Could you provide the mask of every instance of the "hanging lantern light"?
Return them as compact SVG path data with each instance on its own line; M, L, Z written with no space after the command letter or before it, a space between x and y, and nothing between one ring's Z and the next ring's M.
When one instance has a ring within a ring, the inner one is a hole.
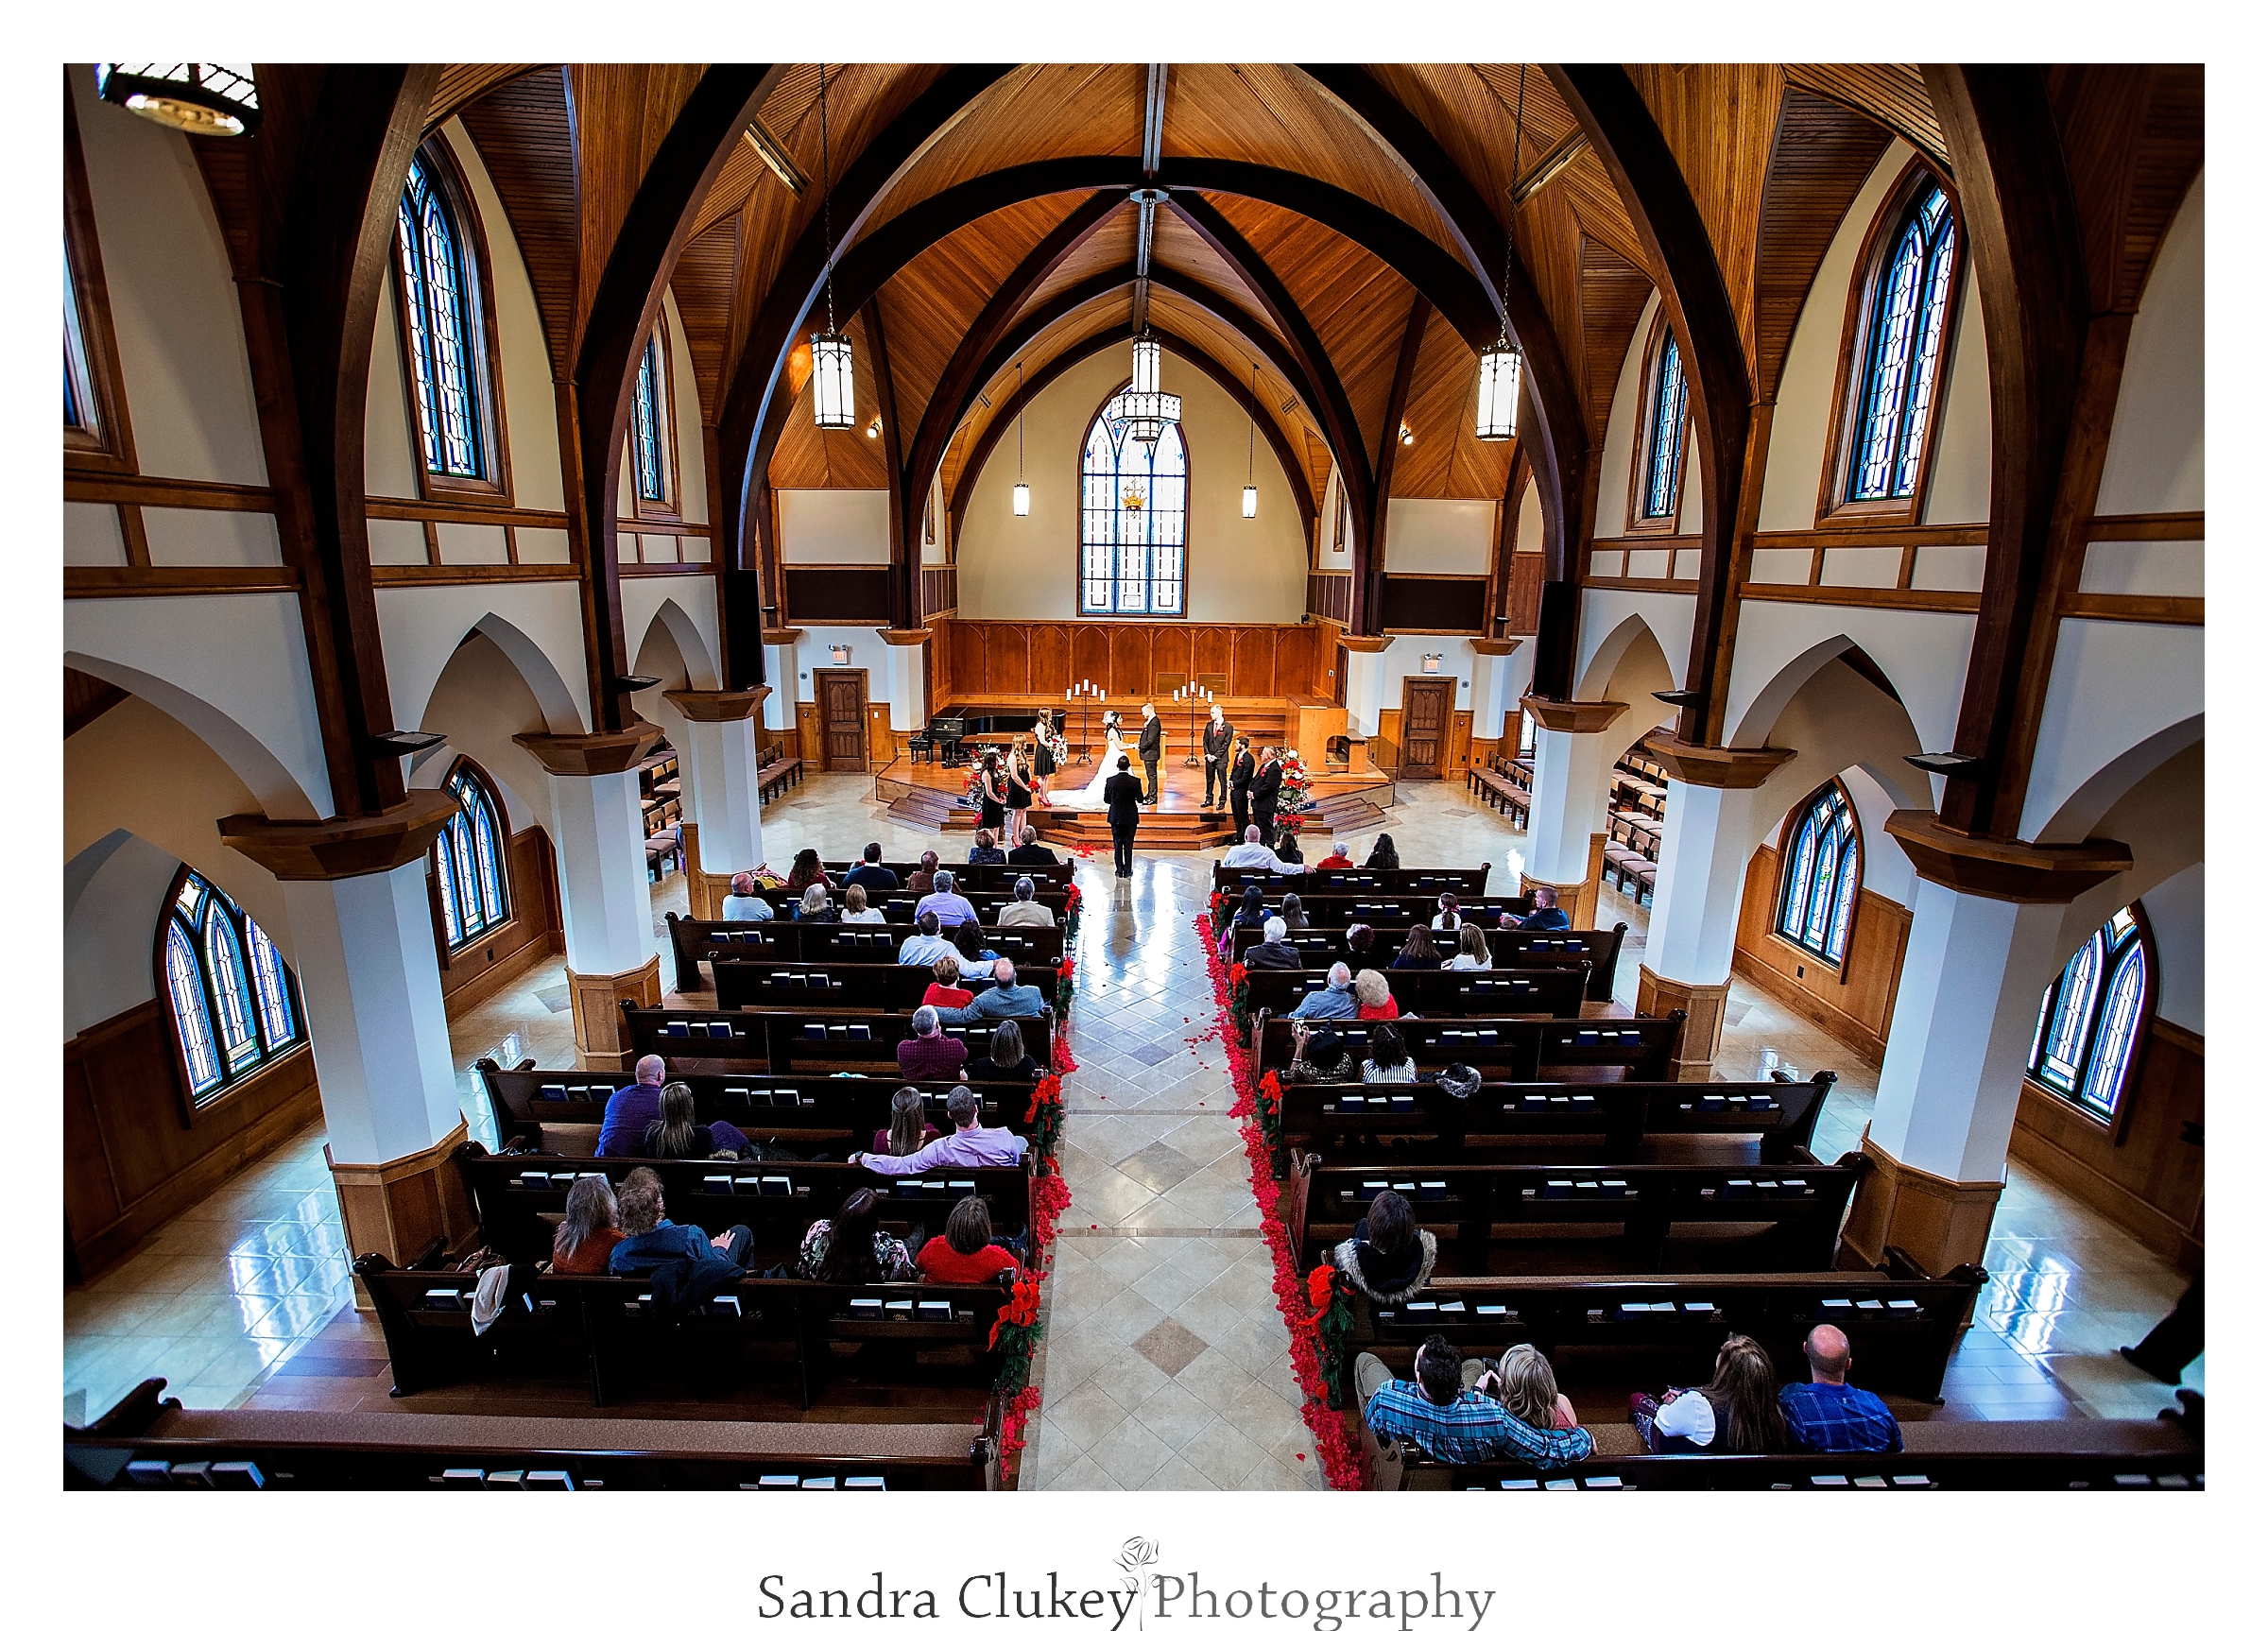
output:
M1245 519L1256 518L1258 494L1254 479L1254 454L1256 436L1256 420L1248 417L1247 461L1247 480L1242 493L1242 514ZM1257 364L1253 364L1253 400L1257 403Z
M1177 394L1163 392L1160 387L1161 344L1145 331L1133 341L1131 381L1119 399L1121 416L1134 440L1147 447L1160 440L1164 425L1179 421L1181 403Z
M1018 479L1012 491L1012 514L1017 517L1028 517L1030 512L1030 489L1023 477L1023 433L1022 366L1020 360L1018 364L1019 380L1017 426L1018 443Z
M262 117L252 66L208 63L98 63L96 77L99 96L185 134L232 136L256 132Z
M1508 333L1508 315L1502 325L1499 340L1486 348L1481 354L1475 428L1477 439L1498 442L1511 440L1515 436L1524 360L1521 348ZM1518 184L1520 149L1524 119L1525 67L1522 63L1512 161L1513 183ZM1512 207L1508 205L1505 233L1505 265L1501 298L1507 308L1513 249Z
M1158 393L1160 389L1160 373L1161 355L1161 344L1145 332L1133 341L1130 392L1137 394Z
M856 422L852 342L836 331L832 275L834 255L832 227L832 182L827 112L827 82L824 62L820 63L818 96L822 141L823 233L826 254L825 286L828 320L825 333L812 335L814 422L821 429L852 429Z

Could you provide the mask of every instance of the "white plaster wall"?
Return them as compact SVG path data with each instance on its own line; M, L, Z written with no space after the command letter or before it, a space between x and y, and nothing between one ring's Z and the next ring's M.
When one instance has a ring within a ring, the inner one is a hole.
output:
M2205 177L2200 173L2174 216L2160 246L2135 318L2096 506L2098 515L2204 509Z
M492 614L504 638L524 640L528 647L513 654L556 732L589 730L587 673L578 590L573 582L548 582L381 588L375 594L395 717L399 723L423 718L437 679L468 631ZM633 581L625 580L626 598Z
M1622 537L1625 529L1628 512L1630 470L1639 410L1645 345L1660 305L1658 293L1650 294L1632 334L1623 363L1607 420L1605 446L1601 454L1600 476L1593 536L1603 538Z
M1951 744L1974 627L1971 615L1752 601L1743 603L1739 637L1727 690L1728 741L1754 747L1751 712L1760 695L1789 663L1826 641L1842 635L1864 649L1896 686L1925 750L1944 750Z
M1516 550L1525 553L1541 553L1544 548L1544 520L1538 484L1532 480L1523 489L1516 522Z
M1583 590L1580 635L1574 671L1577 676L1576 695L1588 699L1598 699L1620 657L1620 645L1601 661L1602 649L1622 638L1625 622L1634 618L1644 624L1663 651L1672 686L1680 685L1690 653L1694 602L1692 596L1643 591L1589 589ZM1744 614L1758 609L1744 606Z
M67 567L124 567L128 562L117 507L110 504L65 503L62 506L63 564Z
M2205 866L2202 861L2146 892L2141 899L2158 955L2159 976L2158 1015L2201 1035L2205 1028Z
M2115 911L2139 898L2146 901L2162 885L2178 884L2169 899L2180 929L2183 893L2193 885L2177 883L2206 860L2204 809L2206 744L2197 740L2143 777L2103 814L2090 830L2093 835L2126 844L2134 865L2074 900L2062 914L2053 953L2053 966L2060 966ZM2200 941L2193 957L2201 971L2203 950ZM2202 1029L2202 1017L2192 1028Z
M2128 594L2201 597L2205 594L2206 572L2205 543L2202 538L2191 541L2095 540L2088 543L2078 588L2081 593Z
M1402 681L1405 678L1452 678L1457 682L1451 709L1469 711L1473 706L1472 679L1476 663L1469 640L1457 635L1395 635L1391 644L1380 657L1382 678L1382 708L1399 711L1402 706ZM1423 669L1423 656L1430 651L1441 658L1439 672L1428 676Z
M153 953L156 926L180 863L176 857L122 829L74 856L65 866L64 921L63 1038L68 1039L109 1018L155 996Z
M2204 712L2203 628L2066 618L2061 626L2018 836L2033 841L2076 791L2106 764L2147 738Z
M1882 831L1882 823L1893 807L1924 807L1930 799L1929 777L1901 762L1921 746L1905 712L1845 662L1831 660L1815 671L1780 711L1766 740L1769 746L1793 749L1796 755L1770 775L1753 803L1753 845L1775 843L1787 813L1830 778L1843 775L1860 820L1864 849L1865 888L1911 905L1916 878L1901 850Z
M267 479L236 290L225 241L186 137L96 97L92 65L72 63L65 71L79 129L139 470L146 475L257 486Z
M150 563L154 566L275 567L283 564L276 517L265 512L207 509L172 509L146 506L143 515Z
M1491 500L1389 499L1384 541L1384 569L1391 573L1486 575L1493 548L1497 504Z
M620 581L622 612L627 648L635 654L650 637L653 622L666 615L671 625L669 638L679 647L691 687L716 690L721 684L720 644L714 579L703 576L689 579L674 577L632 577ZM651 674L656 671L633 666L635 672Z
M836 667L831 662L829 646L840 644L850 647L849 662L840 665L842 672L865 668L868 676L868 702L877 704L895 701L889 646L881 638L879 629L849 626L827 626L803 629L792 651L795 678L795 697L801 702L816 702L815 670ZM793 713L786 713L781 723L792 728ZM774 655L790 648L774 647L769 650Z
M673 289L665 291L670 365L672 370L679 482L679 513L689 524L705 524L710 520L709 501L698 384Z
M788 489L778 490L782 559L788 564L889 564L888 492L880 489ZM964 598L962 615L971 614Z
M1126 352L1112 346L1068 370L1034 399L1025 413L1024 477L1032 489L1031 515L1019 519L1010 512L1017 463L1013 426L995 445L973 488L958 546L960 616L974 619L1068 619L1076 615L1080 453L1094 412L1125 377ZM1218 623L1294 623L1303 614L1309 543L1281 466L1267 447L1256 444L1250 467L1259 494L1258 516L1241 517L1249 417L1211 378L1169 352L1161 362L1161 387L1181 395L1190 472L1186 584L1189 621Z
M408 499L420 497L413 411L404 372L404 344L401 328L398 256L388 254L378 306L366 399L365 489L371 495ZM423 563L422 535L416 540L416 555L407 555L408 541L404 536L392 555L381 554L380 527L416 529L416 523L370 523L373 562Z
M415 728L445 733L447 745L421 760L409 781L416 787L438 788L460 755L472 758L496 781L503 795L507 818L515 830L537 824L552 829L552 803L546 772L533 755L512 740L516 733L544 731L547 726L534 694L501 648L486 636L467 640L454 652L435 683Z
M1980 282L1972 253L1963 273L1961 300L1950 322L1946 341L1951 360L1924 501L1920 514L1924 524L1963 524L1987 522L1990 511L1991 421L1988 363L1981 306Z

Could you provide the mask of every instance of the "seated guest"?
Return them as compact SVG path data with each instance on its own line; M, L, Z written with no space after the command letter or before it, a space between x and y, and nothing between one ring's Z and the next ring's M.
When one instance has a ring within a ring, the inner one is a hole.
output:
M952 937L959 962L964 970L978 970L1000 955L997 950L987 948L981 926L973 917L960 925Z
M796 1266L803 1279L836 1283L865 1283L912 1280L917 1277L912 1259L902 1240L878 1228L880 1197L870 1187L850 1191L833 1218L815 1221L801 1243Z
M720 1261L744 1273L751 1265L754 1243L752 1231L745 1225L734 1225L713 1237L695 1226L667 1223L662 1184L651 1168L639 1167L627 1176L618 1193L619 1221L625 1236L610 1250L608 1272L619 1276L648 1275L676 1262L704 1263Z
M939 859L934 850L925 850L919 858L916 867L904 881L904 889L918 896L929 894L934 885L934 877Z
M1374 930L1370 924L1358 922L1349 926L1346 936L1349 956L1357 963L1367 963L1371 960L1376 938Z
M1018 827L1018 841L1007 852L1007 863L1016 866L1054 866L1058 864L1058 858L1053 850L1039 842L1036 833L1028 821L1021 821Z
M1769 1357L1754 1339L1734 1334L1722 1345L1712 1381L1703 1388L1670 1389L1658 1399L1644 1394L1631 1395L1632 1420L1649 1453L1784 1453L1788 1447L1787 1422L1778 1403L1776 1376Z
M1398 1028L1389 1023L1380 1023L1371 1030L1369 1056L1363 1066L1364 1081L1368 1082L1416 1082L1415 1065Z
M940 957L954 953L954 944L939 935L939 922L934 913L922 913L918 917L916 925L917 933L900 944L897 960L902 965L919 964L933 967Z
M594 1174L578 1177L567 1193L564 1220L556 1228L552 1247L552 1271L558 1274L606 1275L613 1246L625 1237L617 1226L616 1199L606 1176Z
M1017 1272L1019 1260L1009 1251L994 1242L988 1207L983 1196L969 1195L956 1204L948 1216L943 1233L924 1243L915 1262L922 1279L939 1283L976 1284Z
M1305 1021L1295 1021L1293 1025L1294 1048L1292 1059L1280 1073L1280 1080L1294 1083L1343 1083L1357 1080L1360 1064L1335 1030L1327 1022L1311 1030Z
M1236 913L1222 927L1218 947L1219 955L1228 957L1234 942L1234 932L1241 928L1261 928L1268 918L1260 884L1246 884Z
M1902 1434L1895 1417L1880 1396L1849 1385L1847 1380L1851 1359L1848 1339L1837 1327L1823 1324L1813 1329L1803 1346L1812 1379L1808 1383L1791 1383L1781 1389L1778 1399L1792 1439L1802 1449L1821 1452L1879 1452L1902 1451Z
M1492 1369L1482 1359L1468 1360L1463 1366L1467 1389L1496 1399L1511 1416L1540 1431L1579 1427L1572 1406L1557 1389L1551 1364L1533 1345L1521 1344L1506 1350Z
M1354 989L1358 1005L1357 1018L1363 1021L1390 1020L1400 1017L1398 1004L1383 973L1375 969L1366 969L1354 977Z
M730 886L730 892L722 905L722 921L760 921L773 919L774 910L758 893L754 872L743 870L732 875Z
M1501 930L1510 930L1519 928L1521 922L1519 915L1508 910L1499 912L1495 927Z
M1047 1010L1047 1005L1039 988L1022 987L1017 981L1016 967L1010 958L1002 955L991 964L992 985L976 995L969 1009L971 1017L998 1020L1042 1016Z
M616 1090L608 1097L595 1154L603 1158L630 1158L643 1154L644 1135L648 1125L659 1118L665 1064L661 1055L647 1055L635 1061L633 1085Z
M1486 970L1492 967L1485 930L1478 921L1468 921L1459 932L1459 951L1445 967L1452 970Z
M703 1125L696 1120L695 1095L689 1085L680 1081L664 1086L659 1100L659 1119L647 1125L643 1141L644 1154L655 1159L700 1159L714 1156L740 1159L749 1148L749 1140L729 1121Z
M1335 842L1329 856L1315 864L1315 870L1351 869L1355 865L1350 858L1349 845L1344 842Z
M1297 833L1285 828L1281 833L1275 853L1279 871L1306 871L1303 854L1297 843Z
M851 883L845 890L844 904L839 920L847 924L882 924L885 922L885 914L877 907L870 906L865 885Z
M804 889L795 913L795 920L812 922L833 922L838 920L837 911L832 903L826 884L815 883Z
M1519 921L1518 928L1539 930L1565 930L1572 927L1571 919L1558 905L1557 890L1547 884L1538 884L1534 892L1537 910Z
M968 1087L959 1085L948 1096L947 1110L954 1130L908 1157L873 1156L854 1151L850 1159L885 1176L909 1176L940 1167L1012 1167L1022 1164L1027 1141L1002 1128L985 1128L978 1124L979 1099Z
M1024 1046L1021 1025L1011 1019L995 1025L988 1056L981 1058L972 1057L967 1069L968 1078L972 1081L1028 1083L1036 1081L1045 1073L1041 1061L1029 1056Z
M881 865L883 847L878 843L869 843L865 847L863 860L847 871L845 884L858 884L876 894L886 895L898 889L900 881L894 870Z
M1381 833L1375 842L1372 850L1364 865L1367 868L1399 869L1400 866L1398 851L1390 834Z
M902 1079L910 1082L961 1079L961 1073L968 1056L966 1046L958 1039L940 1034L939 1009L925 1004L916 1009L912 1022L913 1034L901 1041L896 1050Z
M975 835L975 843L969 850L967 859L969 865L1005 864L1006 853L998 846L994 833L989 829L979 829Z
M931 913L936 917L940 925L948 928L975 919L976 914L967 898L956 893L954 874L941 868L934 874L933 890L917 903L917 913Z
M933 981L921 997L921 1004L940 1010L966 1008L973 1000L973 993L961 986L962 969L956 954L947 953L932 966Z
M826 887L833 883L820 864L816 850L805 848L797 853L784 887L791 893L800 895L814 884Z
M1297 947L1286 942L1287 925L1283 918L1272 916L1265 920L1263 942L1247 953L1244 960L1248 969L1297 969L1302 966Z
M1014 883L1014 901L999 909L996 921L998 927L1056 927L1056 919L1052 908L1036 901L1036 885L1030 877L1021 877Z
M1434 929L1453 934L1460 930L1462 922L1457 907L1457 899L1453 892L1444 892L1438 898L1437 904L1439 909L1431 925Z
M1265 869L1279 873L1305 872L1305 867L1297 863L1286 864L1262 840L1261 830L1256 824L1246 828L1244 842L1232 848L1224 855L1222 864L1233 868Z
M1414 923L1400 951L1389 966L1394 969L1434 970L1441 967L1441 959L1429 929Z
M1307 993L1291 1012L1290 1017L1296 1020L1347 1020L1357 1018L1358 1005L1351 988L1353 975L1347 963L1341 962L1331 966L1326 987Z
M1310 927L1300 897L1295 892L1286 892L1279 911L1289 930L1304 931Z
M1380 1192L1364 1218L1357 1220L1352 1237L1334 1247L1333 1262L1370 1301L1393 1307L1408 1301L1428 1282L1435 1263L1437 1244L1432 1232L1418 1228L1411 1203L1401 1192L1390 1189Z
M1590 1435L1581 1428L1539 1430L1507 1411L1496 1401L1462 1389L1462 1359L1457 1349L1438 1335L1430 1337L1416 1355L1415 1382L1397 1381L1377 1355L1363 1351L1355 1359L1356 1390L1366 1422L1381 1440L1404 1439L1437 1460L1457 1464L1513 1459L1548 1473L1587 1458L1594 1450Z
M891 1119L888 1127L877 1131L872 1145L875 1154L897 1156L910 1155L939 1135L939 1130L925 1119L925 1099L919 1089L908 1086L900 1088L893 1095L890 1106Z

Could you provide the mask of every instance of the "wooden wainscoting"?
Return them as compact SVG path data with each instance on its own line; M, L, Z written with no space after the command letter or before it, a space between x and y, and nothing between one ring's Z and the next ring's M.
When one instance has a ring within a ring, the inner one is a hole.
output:
M1734 970L1874 1064L1881 1063L1913 915L1904 906L1862 887L1854 909L1845 970L1841 970L1771 933L1771 918L1777 903L1780 862L1776 848L1763 847L1752 855L1746 878L1734 956Z
M1400 770L1402 712L1400 708L1381 709L1377 730L1370 739L1370 761L1374 766L1390 774L1398 774Z
M1471 765L1473 716L1472 711L1452 709L1440 760L1443 779L1452 783L1461 783L1464 772Z
M301 1047L191 1113L168 1011L154 998L81 1032L65 1046L63 1060L64 1198L67 1262L83 1275L94 1273L256 1159L318 1120L321 1114L313 1051Z
M437 893L429 872L429 884L445 1010L453 1020L500 993L545 958L565 953L555 856L547 833L538 825L512 833L507 843L507 883L512 916L501 927L449 954Z
M2203 1123L2205 1107L2204 1042L2200 1035L2160 1019L2143 1036L2114 1122L2107 1125L2054 1094L2027 1082L2021 1093L2009 1154L2032 1166L2193 1273L2203 1265L2205 1220L2205 1151L2181 1140L2183 1123Z
M1080 679L1097 681L1117 701L1157 700L1157 676L1226 675L1226 694L1241 696L1308 696L1316 666L1316 625L1149 624L1101 620L1024 624L954 618L936 624L945 653L939 688L955 695L1053 695L1058 697Z
M824 768L824 733L818 705L816 701L797 701L796 708L798 740L797 754L802 760L807 771L816 772Z

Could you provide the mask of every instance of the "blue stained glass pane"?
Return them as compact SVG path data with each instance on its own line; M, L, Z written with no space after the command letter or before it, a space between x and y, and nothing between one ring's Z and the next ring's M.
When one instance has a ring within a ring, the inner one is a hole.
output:
M427 450L428 468L434 468L432 452L438 445L429 311L430 301L425 283L424 260L420 247L421 230L413 197L422 180L421 172L413 166L410 188L398 211L398 236L412 371L413 397L416 404L421 446Z
M469 268L457 230L439 190L421 159L413 163L397 220L418 412L428 469L438 474L472 477L483 475L474 369L476 350L472 301L468 283Z
M1803 924L1808 915L1808 901L1820 834L1815 813L1808 813L1799 827L1794 851L1788 866L1789 886L1779 923L1779 933L1789 937L1800 939Z
M166 971L177 1033L193 1095L199 1095L221 1083L221 1073L197 955L184 927L177 920L168 922L165 942Z
M257 923L248 917L245 921L250 946L252 977L259 1003L261 1027L266 1051L272 1053L297 1039L298 1028L285 970L276 948Z
M208 910L204 933L206 962L211 975L221 1046L232 1074L258 1057L261 1049L242 956L233 926L223 910Z
M637 489L640 498L660 503L666 498L662 446L660 383L657 376L658 341L649 343L643 355L636 382L633 422Z
M2068 1092L2076 1085L2082 1056L2094 1015L2103 957L2102 934L2098 930L2067 965L2039 1070L2044 1079Z
M483 913L490 922L499 922L507 916L506 900L496 832L487 802L484 798L476 802L472 813Z
M1830 960L1840 965L1846 952L1850 922L1855 907L1859 850L1855 839L1847 841L1835 884L1836 907L1823 953Z
M1673 517L1676 495L1676 476L1682 445L1687 390L1677 345L1674 335L1664 337L1652 396L1653 407L1649 428L1649 472L1643 514L1648 518Z
M1901 225L1879 283L1868 325L1848 495L1854 501L1912 497L1919 477L1930 404L1941 369L1943 335L1956 255L1950 203L1941 189L1932 188L1917 201Z
M1115 397L1104 404L1090 431L1081 458L1081 609L1085 612L1134 615L1176 614L1181 611L1185 565L1187 489L1186 447L1177 427L1168 426L1156 443L1146 446L1131 438L1119 415L1121 402Z
M453 818L437 839L433 864L436 882L441 898L446 943L453 949L464 943L468 938L456 895L455 870L455 849L449 833L455 824Z
M2120 958L2108 987L2081 1099L2106 1117L2115 1109L2122 1086L2141 1014L2146 970L2139 937L2131 941Z
M1839 786L1831 784L1815 796L1797 827L1783 875L1785 893L1778 918L1777 932L1839 966L1844 957L1855 903L1861 850L1855 816Z

